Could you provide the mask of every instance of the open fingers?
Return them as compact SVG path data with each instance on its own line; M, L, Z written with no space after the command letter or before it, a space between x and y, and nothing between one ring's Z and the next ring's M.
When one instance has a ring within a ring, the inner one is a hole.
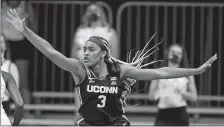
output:
M11 9L10 7L9 11L13 18L14 17L18 17L18 14L16 10L15 9Z
M16 15L17 13L15 9L14 8L13 11Z
M217 58L217 54L214 55L214 60L218 59Z
M8 16L10 16L12 19L13 17L10 12L7 12Z
M19 17L17 12L14 8L13 11L16 17Z
M217 58L217 54L215 54L215 55L211 57L208 61L208 64L212 64Z
M13 23L13 21L9 20L11 19L6 18L7 22L8 20L12 25Z
M212 62L214 62L217 58L217 54L215 54L212 58Z
M14 11L10 8L9 10L12 16L14 16Z

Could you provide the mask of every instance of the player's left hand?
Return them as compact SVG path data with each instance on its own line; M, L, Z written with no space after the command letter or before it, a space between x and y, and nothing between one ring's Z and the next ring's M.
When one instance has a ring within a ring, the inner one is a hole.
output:
M199 74L201 74L205 71L206 71L207 68L211 67L212 63L217 59L217 54L216 54L213 56L206 62L198 68L197 67Z
M11 9L9 10L11 11L7 12L8 16L12 19L6 18L6 20L8 20L18 31L23 32L24 30L24 24L25 18L24 18L21 20L18 14L15 9Z

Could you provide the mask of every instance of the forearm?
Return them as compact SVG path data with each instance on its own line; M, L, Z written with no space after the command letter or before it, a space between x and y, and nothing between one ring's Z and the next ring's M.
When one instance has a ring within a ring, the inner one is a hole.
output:
M189 92L185 92L181 93L182 97L186 100L188 101L195 102L197 99L197 95L194 94Z
M194 75L198 75L200 73L198 69L188 68L176 68L164 67L159 69L162 73L162 78L168 79L171 78L175 78L186 77Z
M25 25L23 33L26 38L39 50L44 54L47 55L51 55L49 54L50 52L48 51L53 50L53 48L50 43L47 42L47 41L40 37L27 27Z
M19 105L21 106L16 106L14 115L14 119L13 126L18 126L23 116L23 105Z

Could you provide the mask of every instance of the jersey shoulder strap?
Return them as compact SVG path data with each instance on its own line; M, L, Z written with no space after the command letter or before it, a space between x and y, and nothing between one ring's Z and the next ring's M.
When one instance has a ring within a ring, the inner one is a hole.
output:
M113 77L114 76L117 77L119 80L121 71L120 66L118 62L114 62L112 65L111 71L113 72L111 73Z

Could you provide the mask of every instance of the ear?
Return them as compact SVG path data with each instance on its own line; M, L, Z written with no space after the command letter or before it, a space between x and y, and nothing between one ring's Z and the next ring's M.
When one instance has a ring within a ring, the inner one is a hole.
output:
M102 56L100 56L104 58L107 54L107 52L106 51L102 51Z

